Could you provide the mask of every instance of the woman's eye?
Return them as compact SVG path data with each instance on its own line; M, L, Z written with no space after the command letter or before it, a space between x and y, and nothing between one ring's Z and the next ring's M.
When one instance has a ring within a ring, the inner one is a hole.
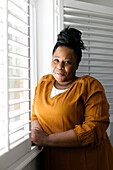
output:
M54 59L55 64L56 63L60 61L58 59Z
M71 62L69 61L65 61L65 64L71 64Z

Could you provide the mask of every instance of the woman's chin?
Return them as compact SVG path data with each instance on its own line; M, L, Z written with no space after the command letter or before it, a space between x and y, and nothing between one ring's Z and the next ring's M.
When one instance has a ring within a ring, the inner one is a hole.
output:
M66 81L63 79L56 79L56 81L60 83L61 81L61 83Z
M55 80L58 82L64 82L65 81L65 77L63 76L54 76Z

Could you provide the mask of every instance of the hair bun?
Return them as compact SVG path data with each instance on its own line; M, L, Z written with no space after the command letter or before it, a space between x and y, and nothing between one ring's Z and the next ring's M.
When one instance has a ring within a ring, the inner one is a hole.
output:
M57 42L63 45L64 44L72 44L80 47L80 49L84 49L84 44L82 40L81 41L81 37L82 33L78 30L73 28L69 28L69 25L68 27L63 29L58 35L57 40Z
M57 37L57 41L53 49L52 55L53 53L54 55L55 50L60 46L65 46L70 48L74 50L75 55L77 59L77 61L78 65L81 60L82 54L82 50L85 49L84 44L81 38L82 34L80 31L74 28L69 28L69 25L68 27L63 29L58 35Z

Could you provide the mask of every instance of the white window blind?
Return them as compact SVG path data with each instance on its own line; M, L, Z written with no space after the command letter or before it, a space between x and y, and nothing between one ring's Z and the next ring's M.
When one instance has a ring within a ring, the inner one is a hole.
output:
M94 77L100 81L103 85L105 89L106 95L108 99L110 106L110 118L113 123L113 8L106 7L77 1L71 0L62 0L60 1L55 1L57 2L55 16L57 28L56 32L58 33L61 29L66 27L68 26L73 27L80 30L83 33L82 38L86 47L86 49L83 53L83 57L78 70L77 73L78 76L86 75L87 74Z
M30 9L29 0L18 0L20 1L12 0L5 0L0 2L0 157L0 170L5 169L11 164L21 157L23 155L29 151L31 146L30 139L30 123L31 101L31 77L30 54ZM7 159L7 164L5 163Z

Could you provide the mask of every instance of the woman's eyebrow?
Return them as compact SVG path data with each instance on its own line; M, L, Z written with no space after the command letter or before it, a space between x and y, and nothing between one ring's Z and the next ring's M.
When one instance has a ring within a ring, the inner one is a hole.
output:
M52 56L55 58L61 58L58 56Z
M70 59L71 61L71 57L67 56L69 57L65 57L65 59ZM58 56L52 56L55 58L61 58Z
M65 57L65 59L71 59L71 57L67 56L69 57Z

